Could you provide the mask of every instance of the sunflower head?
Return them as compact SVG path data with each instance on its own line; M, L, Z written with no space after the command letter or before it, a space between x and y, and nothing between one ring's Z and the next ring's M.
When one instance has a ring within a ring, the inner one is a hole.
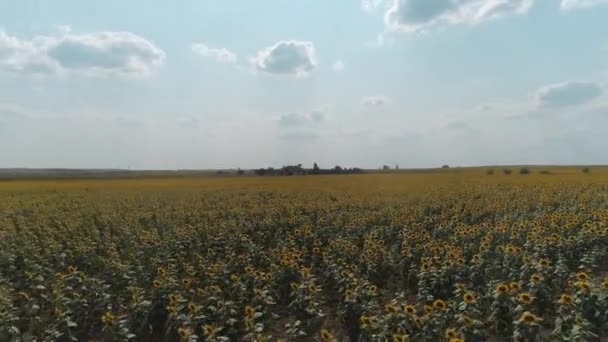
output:
M537 274L533 274L530 279L532 283L537 284L541 282L542 282L543 278L542 276Z
M474 322L472 318L467 315L463 315L461 319L462 323L466 326L469 326L473 325Z
M525 311L520 317L520 318L518 321L525 324L533 324L543 320L540 318L528 311Z
M369 288L369 290L370 294L375 295L378 293L378 287L375 285L371 285Z
M190 329L184 326L179 326L177 330L179 335L183 338L185 338L191 335Z
M404 308L404 312L409 315L414 315L416 312L416 308L412 305L406 305Z
M246 306L245 309L245 316L248 317L252 317L254 316L256 312L255 308L254 308L250 306Z
M590 286L588 282L584 281L578 281L577 284L578 287L582 290L586 292L590 291Z
M476 302L476 298L474 293L472 292L466 292L463 296L464 301L469 304L474 303Z
M433 302L433 307L436 309L440 310L444 310L446 308L446 304L445 301L441 300L442 299L438 299Z
M531 294L526 292L523 292L519 294L519 301L524 304L528 304L532 302L534 298Z
M445 332L445 337L448 339L457 338L458 336L458 334L455 328L448 328Z
M371 326L372 324L372 319L368 316L362 315L360 318L361 327L365 329Z
M326 329L322 329L320 332L320 337L322 342L331 342L336 340L334 336L332 335L330 331Z
M587 273L585 272L578 272L576 275L577 280L586 282L587 281L589 280L589 277Z
M574 299L570 294L564 293L560 295L559 303L562 304L566 305L570 305L574 303Z
M509 289L509 287L505 284L499 284L496 288L496 293L499 294L504 294L508 293Z
M385 311L390 314L395 314L399 311L397 306L396 306L392 304L388 304L386 305L385 306Z
M215 332L215 327L211 326L213 325L205 324L203 328L203 329L205 336L209 337L214 336Z
M393 339L393 342L407 342L409 340L408 335L400 334L394 334L392 335Z
M509 285L510 289L514 291L519 291L521 288L521 284L518 282L511 282Z
M110 312L108 311L101 316L101 322L106 326L112 326L115 322L116 317Z

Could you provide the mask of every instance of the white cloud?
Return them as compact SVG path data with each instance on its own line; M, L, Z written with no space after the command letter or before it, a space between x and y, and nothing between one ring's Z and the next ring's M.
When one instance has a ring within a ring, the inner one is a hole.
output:
M560 108L580 105L588 103L602 95L604 91L603 87L599 83L584 81L569 81L547 85L542 87L537 90L534 95L534 102L537 108Z
M535 1L533 0L393 0L392 4L385 14L384 18L387 29L391 31L413 32L426 30L434 26L444 24L454 25L461 24L475 24L503 16L521 14L527 12Z
M385 1L386 0L361 0L361 7L366 11L371 11L377 8L382 5Z
M291 41L280 41L273 45L260 50L257 55L252 61L257 70L273 74L301 76L305 76L317 66L317 60L315 48L313 42L289 40Z
M216 61L224 63L236 63L238 58L236 54L229 50L225 48L211 48L204 43L193 43L192 46L192 51L201 55L201 56L214 58Z
M332 64L332 70L337 71L343 71L345 67L345 65L343 61L342 60L338 60Z
M317 123L323 121L325 117L324 113L319 110L316 110L309 113L304 114L294 113L289 113L281 115L278 120L279 125L284 126L303 126L312 124Z
M64 27L57 35L41 35L29 40L8 35L4 31L0 31L0 68L11 71L32 75L67 74L78 74L90 76L104 76L144 77L149 75L164 62L166 56L165 52L146 39L131 32L114 32L108 31L80 34L72 33L69 27Z
M560 5L563 10L566 10L582 8L587 8L603 4L608 4L608 0L561 0L561 5Z
M386 104L391 100L385 96L381 95L376 95L374 96L368 96L361 99L361 104L367 106L380 106Z

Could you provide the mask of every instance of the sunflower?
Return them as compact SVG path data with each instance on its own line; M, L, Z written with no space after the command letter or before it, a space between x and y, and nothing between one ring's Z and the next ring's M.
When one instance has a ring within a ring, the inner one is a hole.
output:
M179 335L183 338L182 339L189 337L191 334L191 333L190 329L184 326L179 326L177 330Z
M203 328L203 329L205 336L210 337L214 336L216 328L211 325L207 324L205 324Z
M256 311L256 309L250 306L246 306L245 309L245 316L248 317L253 317L255 315Z
M409 315L414 315L416 312L416 308L412 305L406 305L404 308L405 313Z
M608 280L606 280L602 282L602 286L604 289L608 289Z
M461 318L461 322L466 326L470 326L473 325L474 322L472 318L467 315L463 315Z
M499 284L496 288L496 293L500 295L500 294L504 294L508 293L509 289L509 287L505 284Z
M577 286L582 290L587 292L590 291L590 287L588 282L584 281L579 281L578 283L577 281Z
M321 290L322 289L318 286L314 284L310 284L308 287L308 290L311 292L320 292Z
M510 289L517 292L517 291L521 290L521 286L520 282L511 282L509 285Z
M372 323L372 319L369 317L364 315L360 317L360 319L361 327L364 329L371 327Z
M163 285L162 284L159 280L154 280L153 283L153 287L155 288L159 288Z
M320 337L322 342L332 342L336 341L335 337L331 334L329 330L325 329L321 329L320 333Z
M459 291L464 292L466 291L466 287L464 283L461 283L459 282L455 284L456 287Z
M587 273L585 272L579 272L576 274L576 278L580 281L581 281L585 282L589 280L589 277Z
M463 296L464 301L469 304L475 303L476 302L476 298L474 293L472 292L466 292Z
M541 258L538 263L541 267L548 267L550 264L548 260L543 258Z
M106 326L110 326L114 324L115 320L116 317L110 312L109 311L107 312L101 316L101 322Z
M369 288L369 292L374 295L376 295L378 291L378 287L375 285L371 285Z
M541 282L542 282L543 278L542 276L537 274L533 274L530 279L531 279L531 282L535 283L533 284L537 284Z
M178 300L178 296L175 294L171 294L168 296L169 302L172 304L170 305L174 305L176 304Z
M574 300L572 296L568 294L564 293L560 295L559 303L562 304L566 305L570 305L574 303Z
M390 314L396 314L398 311L398 307L392 304L386 304L385 307L385 311Z
M182 279L182 285L185 287L190 287L190 286L192 282L192 280L191 279L185 278L186 279Z
M528 293L527 292L523 292L519 294L519 301L524 304L528 304L532 302L534 299L534 297Z
M190 312L194 312L193 313L197 311L198 307L197 305L192 302L189 302L187 306Z
M77 270L78 269L74 266L70 265L69 267L68 265L68 272L71 273L75 273Z
M407 342L409 339L408 335L400 334L394 334L392 335L393 339L393 342Z
M450 342L464 342L464 339L458 338L453 338L448 341Z
M196 292L198 296L202 296L201 297L205 295L205 290L201 288L197 288Z
M438 299L433 302L433 307L439 310L444 310L446 308L446 304L445 301L441 300L442 299Z
M456 338L458 337L458 334L455 328L448 328L445 332L445 337L449 339Z
M520 323L529 324L533 324L543 320L541 318L533 314L528 311L525 311L520 317L518 321Z

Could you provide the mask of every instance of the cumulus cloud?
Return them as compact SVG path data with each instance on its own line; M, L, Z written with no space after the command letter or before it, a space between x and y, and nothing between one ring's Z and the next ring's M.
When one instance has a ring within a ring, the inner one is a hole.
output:
M382 5L385 1L386 0L361 0L361 7L366 11L371 11L377 8Z
M313 70L317 65L317 60L315 48L313 42L289 40L291 41L280 41L271 46L265 48L259 51L256 57L253 58L252 61L257 70L273 74L285 75L304 76Z
M385 14L384 18L387 29L394 31L410 32L423 31L431 27L442 24L477 24L492 19L504 16L520 14L527 12L533 4L534 0L393 0L392 4Z
M603 4L608 4L608 0L561 0L561 4L560 5L563 10L566 10L582 8L587 8Z
M32 75L67 74L78 74L90 76L112 76L141 77L148 76L163 63L166 57L165 52L149 41L142 37L130 32L114 32L108 31L79 34L72 32L69 27L64 27L58 34L37 36L30 40L8 35L5 31L0 31L0 68L11 71Z
M304 114L294 113L287 113L280 116L278 120L279 125L284 126L303 126L312 124L320 122L325 119L325 115L320 111L316 110L309 113Z
M219 62L224 63L236 63L238 58L236 54L229 50L225 48L212 48L208 46L204 43L193 43L192 46L192 51L202 56L212 58Z
M336 71L340 71L344 70L345 66L344 62L342 60L338 60L332 64L332 70Z
M377 95L373 96L368 96L361 99L361 104L367 106L380 106L388 103L391 100L387 97L382 95Z
M559 108L580 105L590 102L600 96L604 91L601 85L595 82L581 81L569 81L548 85L540 88L534 93L534 101L537 108Z

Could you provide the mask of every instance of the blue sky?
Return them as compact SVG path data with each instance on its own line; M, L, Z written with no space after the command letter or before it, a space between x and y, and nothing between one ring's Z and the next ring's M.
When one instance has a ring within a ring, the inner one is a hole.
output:
M485 0L243 1L195 0L174 2L108 0L103 2L23 0L0 3L0 167L175 168L209 168L277 166L292 163L370 167L386 164L414 167L461 165L545 163L608 163L608 94L608 0Z

